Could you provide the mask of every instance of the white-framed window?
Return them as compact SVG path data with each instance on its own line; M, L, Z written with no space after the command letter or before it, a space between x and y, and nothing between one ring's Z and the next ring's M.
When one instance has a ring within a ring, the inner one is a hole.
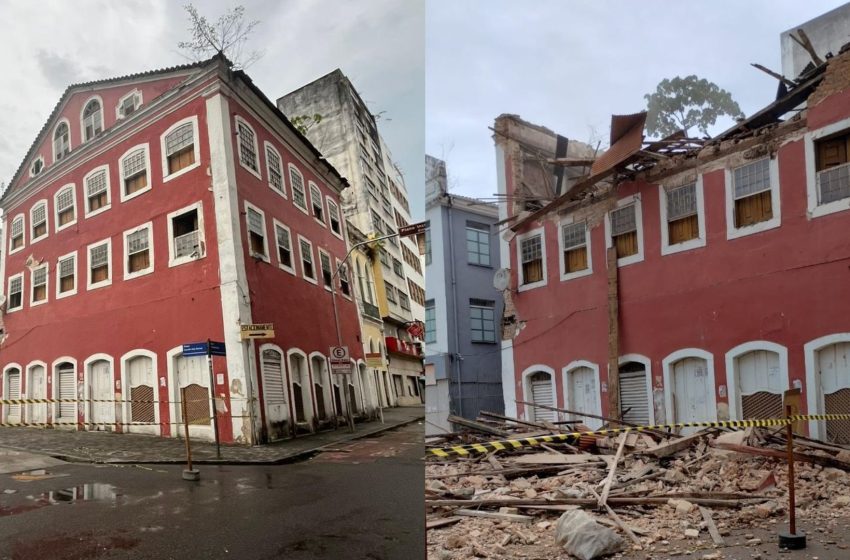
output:
M277 250L278 264L280 268L289 272L295 275L294 260L294 253L292 245L292 237L290 228L274 219L273 221L274 225Z
M196 115L175 123L163 133L160 140L162 160L163 183L190 171L200 166L200 149L198 140L198 120Z
M6 309L6 313L8 313L19 310L23 308L24 278L24 273L18 273L9 277L8 282L8 287L7 292L8 296Z
M779 227L781 223L780 198L777 160L766 157L725 171L726 187L726 195L727 239L733 239Z
M74 251L58 258L56 270L56 298L59 299L73 295L77 293L77 251Z
M40 200L30 209L31 238L30 243L33 244L47 237L48 235L48 225L47 204L47 200Z
M519 264L519 290L521 291L545 285L547 281L545 237L542 227L517 236L517 256Z
M9 254L12 254L22 249L25 243L24 235L25 219L23 214L19 214L11 221L10 234L10 241Z
M153 240L152 231L152 222L147 223L127 231L123 232L124 244L124 279L127 280L152 273L154 269Z
M471 298L469 303L471 342L478 343L496 343L495 301Z
M336 259L336 266L339 271L338 277L340 291L342 295L350 299L351 297L351 281L348 270L348 266L346 263L342 263L339 259Z
M702 175L698 175L696 181L676 186L659 185L661 244L661 254L666 255L688 250L706 245L705 220Z
M617 255L617 266L624 266L643 261L644 256L643 245L643 235L641 201L637 194L617 201L617 208L608 212L605 217L606 237L606 248L616 247Z
M87 289L90 290L106 286L111 285L112 281L112 261L111 238L107 238L87 246L88 263L87 270Z
M62 159L71 151L70 132L69 123L67 119L62 119L55 127L53 135L53 159L54 163Z
M116 118L119 119L125 118L138 110L143 101L142 92L138 89L134 89L120 98L116 107Z
M343 239L342 222L339 207L330 197L326 197L326 201L328 214L328 219L332 233L341 239Z
M31 293L30 306L33 307L48 302L48 285L49 281L48 274L48 265L46 263L38 267L31 269Z
M309 185L312 214L315 219L324 226L326 226L324 218L324 210L321 192L318 186L311 181Z
M850 209L850 117L807 133L804 137L808 210L811 217L818 217Z
M480 266L491 266L490 243L490 229L489 225L471 221L466 221L466 229L467 263Z
M87 218L98 214L107 210L111 207L111 198L109 168L107 164L91 170L84 178L85 200L85 217Z
M246 223L249 251L250 256L263 260L270 263L266 230L265 215L262 210L246 201L245 203Z
M321 248L318 248L318 255L319 253L321 272L323 285L326 290L331 291L333 284L333 271L331 267L331 259L329 254Z
M305 190L304 179L302 174L299 169L292 164L288 165L290 180L290 184L293 202L297 207L305 213L308 213Z
M585 276L592 274L591 237L590 231L585 221L573 222L569 216L559 223L559 255L560 279L563 281Z
M315 268L312 243L308 240L300 235L298 237L301 262L302 275L304 279L314 284L318 284Z
M129 149L119 160L119 174L121 181L121 193L120 197L122 202L129 200L150 190L152 186L150 178L150 160L148 144L141 144Z
M74 184L69 184L58 190L54 197L55 218L54 216L55 233L75 224L77 220L76 207L76 193Z
M29 172L31 178L36 176L40 174L44 167L44 160L43 156L38 156L33 162L30 167Z
M277 149L270 142L266 141L264 143L268 181L271 188L276 192L286 198L287 198L284 181L283 170L283 161Z
M84 143L92 139L103 131L103 120L102 101L99 96L94 96L85 103L81 114L81 124L82 142Z
M202 203L198 202L168 214L167 219L169 242L169 267L177 266L189 262L203 258L205 254L205 246Z
M240 117L235 116L238 150L238 157L240 165L257 177L261 179L259 163L257 137L253 127Z

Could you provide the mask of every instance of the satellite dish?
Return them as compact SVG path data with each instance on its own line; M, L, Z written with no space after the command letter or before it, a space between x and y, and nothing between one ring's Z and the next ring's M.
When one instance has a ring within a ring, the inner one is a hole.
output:
M503 268L496 271L494 276L493 283L494 288L500 291L504 291L508 288L510 280L510 270Z

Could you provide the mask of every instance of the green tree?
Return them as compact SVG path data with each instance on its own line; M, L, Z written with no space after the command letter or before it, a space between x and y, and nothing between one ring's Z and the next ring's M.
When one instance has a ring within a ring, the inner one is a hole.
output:
M290 122L305 136L310 128L320 123L323 117L320 113L316 113L312 115L301 115L290 118Z
M650 136L664 137L682 129L687 135L689 128L696 127L704 135L708 135L707 129L714 124L720 116L727 115L733 118L743 118L744 115L730 93L713 83L693 75L684 78L678 77L663 80L659 83L655 92L644 96L647 101L647 117L646 128Z

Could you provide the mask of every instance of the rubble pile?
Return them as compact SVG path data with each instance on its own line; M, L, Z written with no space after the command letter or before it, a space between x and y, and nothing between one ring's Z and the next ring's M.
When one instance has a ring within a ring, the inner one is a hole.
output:
M716 427L685 435L638 432L586 440L580 446L552 443L504 452L444 458L429 457L426 467L426 497L429 559L495 558L596 558L621 551L620 555L638 551L649 556L700 551L694 558L721 558L724 545L751 545L756 551L762 541L751 534L729 538L733 530L776 529L785 521L788 505L785 427L731 431ZM850 449L794 436L797 516L817 522L820 532L847 525L850 478ZM435 442L439 446L489 441L493 434L473 431L444 435ZM548 425L549 430L527 433L528 427L506 422L494 428L522 438L557 433L558 426ZM493 428L496 423L479 418L483 426ZM570 527L581 527L581 531L570 533Z

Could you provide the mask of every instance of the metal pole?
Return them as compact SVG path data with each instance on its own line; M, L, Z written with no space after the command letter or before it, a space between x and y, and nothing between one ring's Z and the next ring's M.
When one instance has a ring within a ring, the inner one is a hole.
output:
M786 415L788 418L788 423L786 427L788 463L788 483L789 505L789 530L792 535L796 535L795 494L795 478L793 448L793 427L790 419L792 408L790 405L786 405Z
M216 449L216 458L221 460L220 445L220 441L218 425L217 408L215 405L215 382L212 363L211 344L211 339L208 338L207 343L207 357L210 382L210 401L212 408L212 416Z
M182 418L184 426L185 443L187 458L187 469L183 471L182 476L184 480L191 481L199 480L199 472L193 469L192 464L191 446L190 441L186 399L185 388L180 388L181 400L181 406Z
M337 345L342 347L342 339L341 330L336 299L336 287L332 276L331 288L332 300L332 304L334 315L334 319L337 338ZM354 433L354 423L351 410L350 397L348 389L348 376L344 374L342 381L345 386L342 389L344 390L346 406L346 414L349 431ZM337 268L336 274L337 272L338 274L344 262L343 260Z

